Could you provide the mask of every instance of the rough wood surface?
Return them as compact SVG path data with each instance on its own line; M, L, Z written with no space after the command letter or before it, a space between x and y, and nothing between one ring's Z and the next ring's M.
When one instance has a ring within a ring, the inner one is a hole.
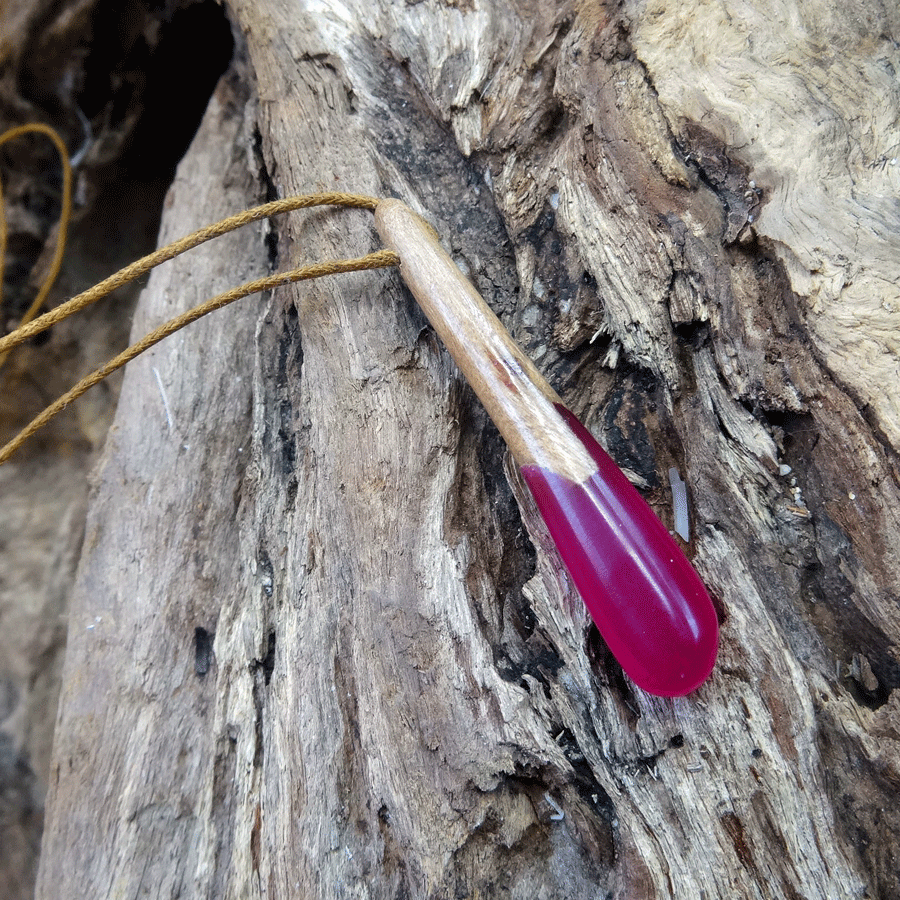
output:
M72 607L37 895L267 897L898 897L898 808L898 424L900 61L898 16L874 3L509 4L233 2L228 9L247 46L217 93L169 196L163 240L264 196L336 188L399 196L429 216L481 291L570 407L583 416L665 519L671 515L663 473L675 463L691 485L694 525L690 554L721 605L722 646L714 677L691 697L661 701L630 687L592 630L553 558L496 433L393 273L367 273L282 291L197 325L130 367L95 487ZM234 236L152 276L135 320L135 332L268 266L361 253L377 243L366 214L319 212Z
M87 475L95 463L115 410L119 378L115 378L51 425L11 463L0 470L0 896L7 900L29 900L33 897L60 672L65 645L68 600L81 546L88 492ZM74 110L77 95L93 120L94 138L77 167L75 209L62 271L50 298L56 302L85 288L154 246L167 180L146 165L123 165L122 156L136 121L145 117L147 97L127 59L129 41L141 41L144 26L150 45L166 29L148 26L148 16L132 15L129 28L98 46L92 43L91 4L19 0L0 4L0 129L36 120L53 124L73 152L85 147L85 131ZM137 289L123 291L87 312L81 321L64 323L43 339L10 355L0 373L0 438L5 442L51 400L125 344ZM2 328L10 327L34 298L54 249L60 204L60 166L49 140L23 139L5 145L0 160L8 238L5 257ZM156 147L154 159L165 164L175 127ZM92 94L101 108L90 107Z
M77 293L154 248L166 189L230 53L230 28L214 1L179 9L121 7L122 17L97 13L94 0L58 4L55 0L0 1L0 129L36 120L53 124L77 159L74 209L63 267L50 298L55 302ZM95 465L115 410L120 378L118 374L54 421L9 464L0 468L0 896L6 900L33 898L61 666L65 647L68 602L82 541L88 490L87 475ZM11 355L0 373L0 438L5 442L54 398L125 346L139 285L125 289ZM49 140L25 139L5 144L0 160L8 238L4 274L2 327L10 328L35 296L53 252L60 205L60 167ZM171 38L204 24L202 48L193 39L191 59L184 62ZM179 83L179 107L173 111L169 84L187 64L192 80ZM89 138L77 110L91 123Z

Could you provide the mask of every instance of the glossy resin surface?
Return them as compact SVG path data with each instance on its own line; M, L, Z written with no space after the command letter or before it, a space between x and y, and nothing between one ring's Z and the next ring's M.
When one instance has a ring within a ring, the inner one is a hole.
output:
M558 405L560 414L597 463L598 472L579 485L541 466L525 465L521 470L575 584L607 644L630 678L642 689L660 696L676 696L690 693L708 677L714 665L718 644L718 623L715 610L703 583L670 533L619 468L572 413Z

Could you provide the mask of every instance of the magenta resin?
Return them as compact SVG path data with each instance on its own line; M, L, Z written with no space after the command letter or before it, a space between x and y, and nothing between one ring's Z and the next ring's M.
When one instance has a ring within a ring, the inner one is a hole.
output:
M709 675L715 662L718 643L718 620L706 588L670 533L610 457L572 413L560 404L556 407L596 463L599 470L584 483L577 484L544 467L525 465L521 469L563 560L598 629L628 676L641 688L658 696L680 696L695 690Z

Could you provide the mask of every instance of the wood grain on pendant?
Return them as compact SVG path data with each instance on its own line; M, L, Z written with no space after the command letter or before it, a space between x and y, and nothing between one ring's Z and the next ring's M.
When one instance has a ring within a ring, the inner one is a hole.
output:
M520 349L487 304L447 254L430 225L400 201L389 199L379 202L375 214L377 229L387 245L401 257L401 275L422 309L499 430L519 466L534 465L545 466L579 483L597 469L595 464L564 423L555 407L562 402L528 357Z
M605 451L567 408L442 247L432 227L399 200L383 200L376 209L376 226L385 243L401 257L401 275L500 431L531 490L563 560L604 639L624 669L640 688L663 697L689 693L710 676L718 647L718 620L706 589L673 537Z

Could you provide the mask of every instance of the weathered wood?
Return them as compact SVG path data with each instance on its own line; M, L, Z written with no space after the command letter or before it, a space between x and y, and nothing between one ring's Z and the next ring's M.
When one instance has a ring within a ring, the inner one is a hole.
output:
M15 460L0 469L0 896L7 900L33 898L60 673L65 647L68 600L81 546L89 485L87 480L113 417L120 378L116 376L49 426ZM154 148L151 164L123 164L122 155L137 121L146 121L147 95L117 54L128 55L128 41L146 38L145 49L167 31L159 13L129 16L128 27L98 46L91 47L91 4L21 0L0 4L0 129L36 120L53 124L73 152L83 149L87 135L74 110L79 95L87 104L102 82L105 64L112 68L112 93L102 95L101 104L116 115L88 108L94 119L94 137L77 167L75 207L63 267L50 299L56 302L83 289L154 247L166 184L156 166L167 161L176 124ZM0 437L4 442L85 372L94 369L125 344L138 288L126 289L8 357L0 373ZM44 138L26 138L4 145L1 164L7 232L1 327L14 323L35 296L53 253L60 205L60 167L53 145ZM91 78L82 78L85 66L91 65Z
M72 608L37 896L162 896L897 897L898 573L898 189L900 24L876 6L685 4L402 5L379 1L331 7L237 1L229 7L248 54L219 89L170 195L162 240L277 192L335 188L399 196L436 222L448 248L567 403L586 419L664 517L670 516L663 473L674 463L688 479L694 503L692 558L721 604L722 645L714 677L691 697L661 701L628 686L560 573L493 428L393 273L368 273L287 289L199 324L130 367L97 481ZM323 212L278 222L268 245L259 231L234 236L152 276L135 321L135 332L268 266L349 255L376 245L371 219L361 212Z

